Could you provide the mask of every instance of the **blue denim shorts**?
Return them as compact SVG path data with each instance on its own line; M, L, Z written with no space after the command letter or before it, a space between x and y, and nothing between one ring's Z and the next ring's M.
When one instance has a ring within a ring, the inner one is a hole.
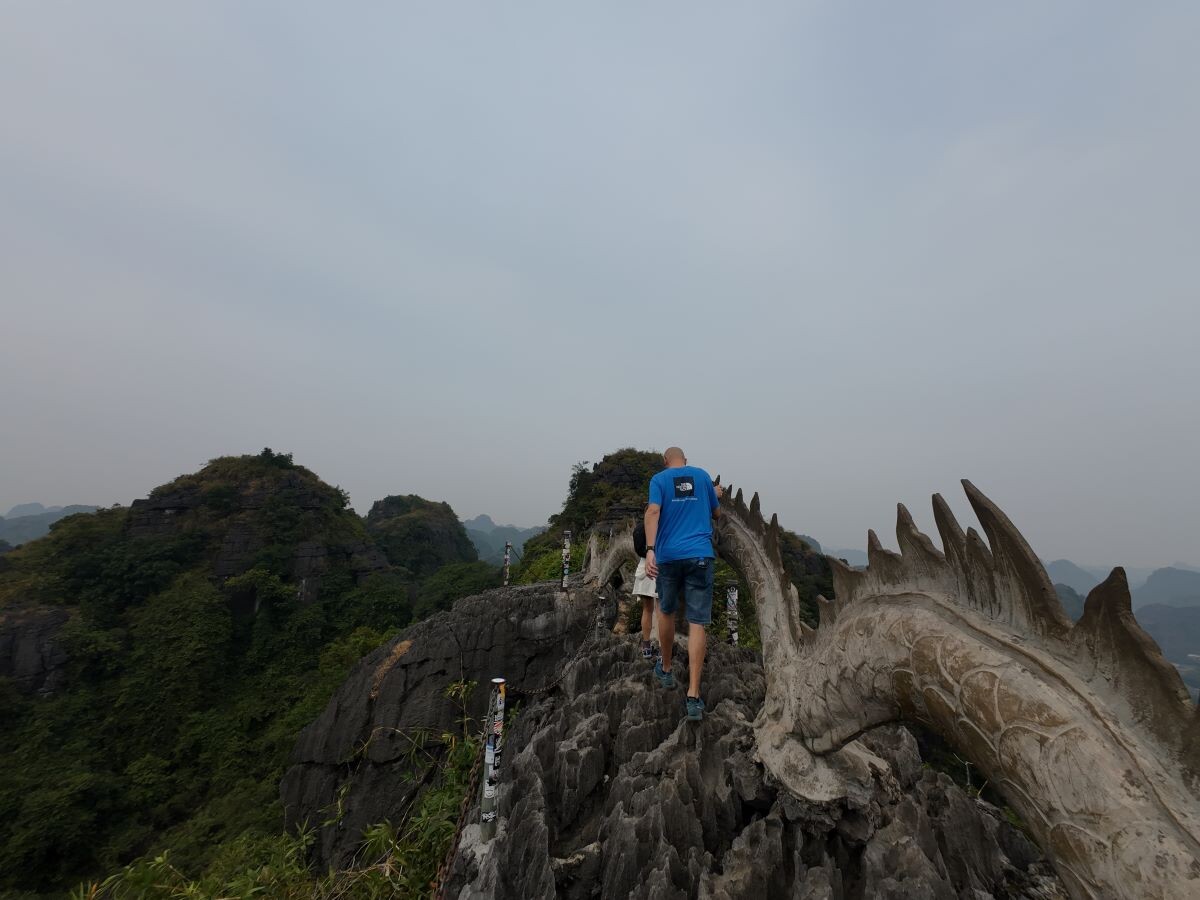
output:
M690 624L705 625L711 624L714 571L714 560L710 558L691 558L658 564L657 585L660 609L664 615L673 615L679 606L680 600L684 600L686 619Z

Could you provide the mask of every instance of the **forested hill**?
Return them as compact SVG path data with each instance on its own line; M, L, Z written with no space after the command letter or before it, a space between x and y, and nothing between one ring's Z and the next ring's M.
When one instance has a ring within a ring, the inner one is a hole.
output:
M0 813L0 892L58 895L85 878L102 876L136 857L170 847L172 863L194 871L252 868L271 858L280 839L279 779L299 728L314 718L351 665L415 618L498 582L498 570L477 561L473 547L450 507L413 497L380 501L365 522L348 507L346 495L285 455L266 450L255 456L217 458L197 473L180 477L131 505L59 520L47 536L0 556Z

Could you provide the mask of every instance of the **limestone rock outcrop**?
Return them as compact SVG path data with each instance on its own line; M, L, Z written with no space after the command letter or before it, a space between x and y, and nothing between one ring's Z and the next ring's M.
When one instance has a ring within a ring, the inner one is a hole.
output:
M413 741L435 753L441 733L460 730L463 714L478 723L487 711L489 678L502 673L511 680L515 693L547 683L568 651L594 627L596 608L591 594L563 596L552 584L500 589L460 601L451 611L440 613L408 628L399 637L365 657L335 694L322 714L301 733L281 790L287 824L327 822L319 830L316 850L322 863L347 866L359 846L363 827L386 820L396 821L424 782L423 773L413 778ZM446 690L455 681L474 681L478 685L463 711L447 697ZM333 822L328 811L337 804L346 814Z
M705 668L708 713L700 725L683 720L682 689L664 690L652 678L633 641L606 635L595 651L576 663L564 681L560 695L524 708L509 731L497 840L480 845L477 825L466 829L448 896L466 900L490 898L710 898L716 900L751 898L1048 898L1065 896L1040 852L994 808L968 797L949 777L923 768L914 737L901 727L881 728L862 737L854 765L845 768L847 794L824 802L801 801L782 789L758 759L753 721L763 697L764 680L754 653L714 645ZM686 673L686 648L676 658L680 673Z
M466 530L449 505L443 502L430 501L415 495L394 495L375 502L366 516L366 530L382 551L387 561L406 570L415 577L427 577L445 565L460 562L472 562L478 559L478 553Z
M480 682L466 712L476 718L485 711L488 677L503 673L509 680L511 718L500 794L501 834L483 849L475 824L467 827L455 861L449 896L462 898L789 897L1064 897L1040 852L993 808L968 797L948 777L923 769L915 740L902 727L879 729L863 738L841 769L846 792L819 803L792 797L759 761L753 723L766 687L756 653L713 645L706 669L707 718L698 727L683 721L683 691L659 688L632 640L609 633L614 604L577 585L565 596L549 585L495 591L461 601L453 610L415 625L362 661L319 718L303 732L281 790L289 823L325 821L316 844L318 866L350 864L368 824L400 819L425 779L411 770L411 737L455 728L460 712L446 696L446 686L462 677ZM527 693L564 673L561 683L547 694ZM677 655L681 678L686 672L686 647Z
M69 612L62 608L32 606L0 610L0 677L11 678L19 691L28 694L50 694L60 688L65 678L65 666L69 657L62 645L61 632L69 617Z

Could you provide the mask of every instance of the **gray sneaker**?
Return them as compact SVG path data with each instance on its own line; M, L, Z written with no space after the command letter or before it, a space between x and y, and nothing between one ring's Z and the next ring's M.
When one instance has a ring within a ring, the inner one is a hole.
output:
M652 643L649 641L641 641L641 654L644 660L651 663L655 658Z
M654 668L654 674L663 688L674 688L676 683L672 672L665 672L662 668L662 661L660 657L656 662Z
M700 721L703 719L705 706L704 701L698 697L687 696L685 702L687 719L691 721Z

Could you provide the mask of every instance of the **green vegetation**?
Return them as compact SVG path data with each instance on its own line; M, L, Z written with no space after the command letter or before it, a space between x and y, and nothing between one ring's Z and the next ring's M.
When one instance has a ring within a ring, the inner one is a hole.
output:
M321 874L311 871L306 858L315 835L309 828L294 834L260 834L248 832L224 844L201 875L195 875L169 851L135 861L100 881L81 884L71 895L74 900L239 900L262 897L284 900L380 900L397 897L429 897L438 868L450 847L462 802L480 746L478 738L446 734L441 737L442 751L436 758L422 750L414 760L414 773L436 762L438 773L434 783L420 794L400 826L385 821L366 828L358 865L349 869Z
M277 787L300 729L315 718L354 664L410 621L499 582L498 569L457 558L428 572L448 534L442 520L448 515L466 541L449 507L409 497L402 528L383 528L384 540L406 535L416 549L405 567L356 569L372 538L341 490L326 485L286 455L266 450L255 456L222 458L153 492L149 505L104 510L55 522L49 535L0 557L0 607L65 606L73 613L61 637L69 658L66 689L52 697L25 697L0 678L0 897L62 896L72 885L116 871L110 879L82 888L84 897L392 896L398 885L425 884L452 806L462 795L463 759L473 753L471 742L450 734L438 758L450 760L402 827L377 830L371 850L387 861L364 869L353 882L317 879L305 867L307 834L284 835ZM304 599L296 573L299 547L324 547L315 600Z
M439 611L449 609L457 599L483 592L500 584L502 579L501 569L483 562L467 562L446 565L424 581L417 593L414 605L414 617L419 620Z
M781 554L787 574L797 589L800 605L800 616L810 627L817 627L819 619L817 599L818 594L832 600L834 595L831 569L823 556L813 551L805 541L793 532L781 529Z
M566 499L560 512L550 517L546 531L526 542L524 553L526 560L550 550L561 550L562 531L570 529L576 537L582 536L585 531L616 512L636 513L645 507L650 478L664 467L660 453L626 448L609 454L593 465L581 461L572 467Z
M525 558L517 569L512 581L516 584L531 584L544 581L552 581L561 579L562 569L562 537L552 549L541 548L535 553ZM572 540L569 564L571 573L578 572L583 564L587 548L587 543Z
M465 529L448 504L431 502L414 495L388 497L375 503L366 518L367 531L387 557L389 562L419 578L428 577L445 565L452 563L477 561L478 554Z

